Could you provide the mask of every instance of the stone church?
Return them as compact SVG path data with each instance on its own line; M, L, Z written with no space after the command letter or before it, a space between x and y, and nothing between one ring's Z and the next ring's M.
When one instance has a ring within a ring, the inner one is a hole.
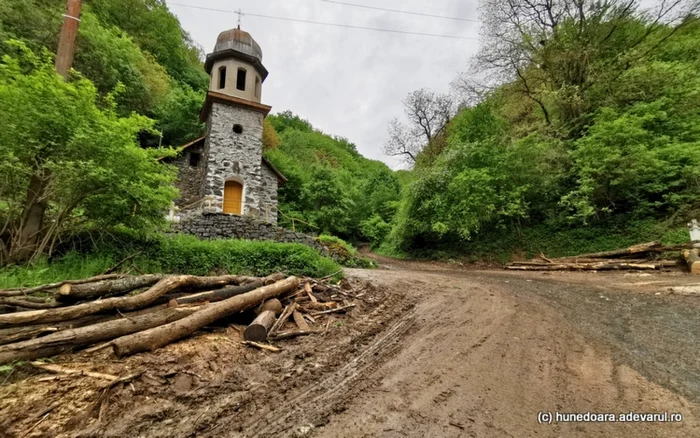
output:
M213 52L207 55L205 67L211 78L209 90L200 115L201 121L206 123L206 135L182 147L179 156L170 162L179 168L177 185L182 195L175 205L182 211L200 211L204 213L223 213L249 217L273 224L277 223L278 187L286 182L286 178L269 162L262 155L263 120L272 108L261 103L262 85L269 73L262 63L262 50L249 33L242 31L240 27L220 33Z

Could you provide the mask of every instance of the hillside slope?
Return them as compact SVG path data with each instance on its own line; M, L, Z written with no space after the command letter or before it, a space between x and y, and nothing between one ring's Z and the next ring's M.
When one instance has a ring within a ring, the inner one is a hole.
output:
M327 232L346 239L380 242L388 231L395 212L400 190L399 182L394 174L384 163L368 159L359 154L354 144L345 139L331 136L314 129L310 123L288 111L268 118L271 125L279 137L279 144L267 145L265 156L288 178L288 182L280 189L280 222L283 226L318 233Z

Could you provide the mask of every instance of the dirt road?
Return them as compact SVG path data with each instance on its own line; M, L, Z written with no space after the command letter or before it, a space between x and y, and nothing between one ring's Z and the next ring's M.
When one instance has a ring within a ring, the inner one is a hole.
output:
M698 421L700 391L700 297L670 296L667 286L691 282L693 277L679 274L534 274L445 270L430 264L384 262L388 270L354 270L350 274L417 297L416 309L400 321L409 321L410 329L398 342L399 346L387 361L365 373L345 396L348 402L335 407L336 414L311 433L319 437L532 437L673 437L700 436ZM568 423L538 424L539 411L569 413L681 413L684 420L679 423ZM307 431L301 424L295 425L297 433Z
M516 273L493 270L468 270L437 264L380 260L382 269L346 271L355 291L356 307L344 315L331 315L317 322L323 333L280 343L281 353L252 350L238 342L246 321L233 320L151 353L118 359L105 350L92 354L79 352L54 358L65 367L121 375L142 371L144 378L114 390L103 400L99 382L84 378L55 380L23 365L0 381L0 437L201 437L323 437L700 437L700 297L671 294L668 287L700 282L698 278L682 273ZM681 414L682 422L566 422L538 423L538 413Z

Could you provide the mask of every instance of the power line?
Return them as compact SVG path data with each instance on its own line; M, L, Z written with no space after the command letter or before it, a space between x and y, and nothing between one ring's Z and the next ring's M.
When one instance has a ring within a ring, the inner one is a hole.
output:
M250 13L246 13L243 15L254 17L278 20L303 23L345 28L377 31L400 34L435 37L443 38L467 40L478 40L478 37L467 37L414 32L390 29L376 28L368 27L325 22L297 19L285 17L270 16L266 15ZM168 6L177 6L187 8L225 13L238 14L238 11L227 10L182 4L167 1Z
M389 12L420 16L460 21L478 23L482 22L479 20L470 19L430 14L418 12L407 11L392 9L377 7L373 6L356 4L337 1L329 0L320 0L324 2L353 7L360 8Z

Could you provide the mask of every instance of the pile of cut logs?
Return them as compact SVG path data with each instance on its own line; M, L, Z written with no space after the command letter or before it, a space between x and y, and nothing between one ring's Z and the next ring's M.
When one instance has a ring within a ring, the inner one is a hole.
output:
M245 342L254 347L276 351L277 347L260 343L268 339L275 340L316 333L317 318L322 315L347 311L356 305L348 300L355 298L352 291L320 280L302 280L296 277L276 274L263 278L240 276L216 276L212 277L149 275L136 276L108 275L23 289L0 290L0 364L48 357L87 347L89 352L111 347L115 355L121 357L140 352L151 351L193 334L197 330L235 314L253 309L258 316L244 331ZM283 331L285 324L291 317L297 329Z
M691 244L671 246L666 246L658 242L649 242L631 246L623 249L585 254L575 256L549 259L541 253L537 258L527 261L513 262L506 265L504 269L526 271L591 271L614 270L658 270L683 266L681 260L663 260L658 258L661 254L671 252L677 253L681 250L685 262L693 273L700 273L700 260L697 249L693 249Z

